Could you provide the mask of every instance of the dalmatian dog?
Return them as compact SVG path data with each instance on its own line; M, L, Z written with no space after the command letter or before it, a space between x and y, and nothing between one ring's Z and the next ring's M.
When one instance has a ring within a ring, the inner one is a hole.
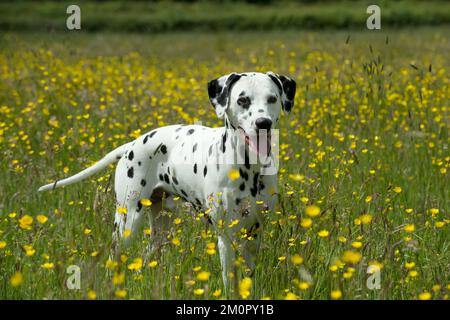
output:
M42 186L39 191L49 190L68 185L87 178L113 163L118 162L115 174L115 189L117 204L113 237L128 245L144 217L142 199L151 199L149 219L154 235L162 234L168 223L160 213L163 200L168 201L174 197L180 197L202 212L206 212L209 220L217 231L219 252L224 285L227 289L229 276L233 269L238 239L246 241L239 247L250 270L255 268L255 256L259 248L264 210L273 210L278 198L277 186L276 161L272 147L273 134L276 130L281 112L289 113L293 105L296 88L295 80L270 72L264 73L230 73L208 83L209 98L219 118L224 118L225 127L211 128L198 125L172 125L154 129L133 141L119 147L92 166L68 178ZM131 231L131 235L122 238L125 230ZM126 215L119 211L126 207ZM245 237L236 237L244 231Z

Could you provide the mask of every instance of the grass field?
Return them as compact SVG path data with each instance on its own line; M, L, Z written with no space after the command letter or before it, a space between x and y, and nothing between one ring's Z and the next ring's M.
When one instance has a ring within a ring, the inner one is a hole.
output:
M262 1L258 4L236 0L226 1L217 0L209 1L157 1L79 0L75 3L81 8L81 26L84 31L140 32L144 33L193 30L211 31L248 30L325 29L352 28L359 30L365 26L368 15L365 10L372 2L368 0L358 0L296 1L282 0ZM64 1L34 0L19 0L12 5L8 2L0 3L0 29L12 31L33 31L64 30L66 26L66 10L69 3ZM414 28L418 26L450 24L450 2L443 0L380 0L375 3L381 7L382 27L409 27Z
M449 27L385 32L284 32L203 34L197 33L154 35L6 33L0 39L0 214L0 299L224 299L215 234L199 213L192 213L180 202L177 211L167 213L174 222L163 247L154 255L148 256L146 249L152 238L147 225L133 246L117 261L108 261L113 225L114 200L111 178L113 167L88 181L46 193L36 193L40 185L75 173L98 160L110 150L154 128L169 124L199 121L212 126L221 125L207 100L206 81L232 71L269 70L292 76L298 83L296 102L293 112L281 121L280 202L278 210L266 214L261 254L249 289L245 288L246 268L238 259L236 281L245 285L232 296L253 299L448 299L450 291L449 173L450 169L449 134ZM77 264L81 269L81 290L68 290L66 267ZM381 287L375 291L366 286L368 266L380 267ZM318 216L306 209L314 204L321 209Z

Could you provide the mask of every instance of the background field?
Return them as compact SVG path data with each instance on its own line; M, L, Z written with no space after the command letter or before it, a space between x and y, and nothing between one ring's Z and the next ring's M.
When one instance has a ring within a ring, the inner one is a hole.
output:
M104 1L80 0L75 2L81 9L83 30L89 32L97 31L153 33L157 32L198 30L207 31L247 30L326 29L348 28L359 29L364 27L368 15L365 9L374 1L328 0L323 1L306 0L300 1L290 0L255 0L241 1L229 0L197 1L193 0L183 1L126 1L110 0ZM64 29L66 24L66 7L73 2L61 1L23 1L17 1L12 5L6 2L0 4L0 29L7 30L47 31ZM382 0L375 3L382 8L382 23L384 27L408 27L413 28L424 25L441 25L450 23L450 2L443 0L402 0L392 1Z
M303 30L250 32L192 32L159 34L62 32L5 32L0 37L0 261L0 299L177 299L224 299L215 234L207 222L180 202L177 210L167 213L174 223L163 246L152 256L145 250L151 241L148 226L139 232L139 240L116 262L108 261L113 223L114 199L112 188L113 167L88 181L42 194L36 192L39 185L75 173L96 161L113 148L159 126L199 121L212 126L221 125L208 101L205 82L231 71L273 71L294 77L298 85L294 111L287 117L282 117L281 132L280 206L276 212L267 213L261 253L248 298L357 299L448 299L450 288L449 177L450 155L449 148L449 26L397 30L388 28L378 32L347 30L307 31ZM69 264L81 267L81 290L68 290L65 284ZM369 265L381 267L381 288L370 291L366 285ZM245 265L237 263L236 284L247 276ZM309 218L304 209L313 204L320 208L320 215ZM231 296L242 298L246 293L237 291Z

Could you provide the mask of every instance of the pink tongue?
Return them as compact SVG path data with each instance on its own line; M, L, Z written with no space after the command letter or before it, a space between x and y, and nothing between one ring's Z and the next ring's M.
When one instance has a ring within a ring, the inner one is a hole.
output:
M248 138L248 143L251 150L255 153L259 154L259 151L257 145L257 138L256 136L252 136Z
M246 136L242 131L241 134L242 139L248 143L249 147L250 150L259 155L263 155L266 156L268 152L267 148L268 140L269 139L266 135L262 134L259 135L259 140L260 148L258 148L258 136L254 135L250 136Z

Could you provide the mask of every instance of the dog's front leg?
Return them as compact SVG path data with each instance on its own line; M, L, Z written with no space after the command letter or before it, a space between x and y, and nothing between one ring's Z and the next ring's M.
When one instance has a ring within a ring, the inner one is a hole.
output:
M232 292L233 284L231 280L237 276L233 272L233 268L235 261L236 251L234 240L235 239L234 232L234 228L229 227L232 220L236 218L237 208L236 209L234 190L230 189L231 190L224 190L221 196L214 199L210 202L209 207L211 210L210 214L218 236L218 246L222 271L222 275L226 296ZM234 277L229 277L232 272Z
M220 257L221 266L222 270L222 276L225 289L225 294L232 292L232 283L230 283L230 275L233 271L233 267L235 259L235 252L232 246L232 238L228 232L223 232L218 238L218 245Z

